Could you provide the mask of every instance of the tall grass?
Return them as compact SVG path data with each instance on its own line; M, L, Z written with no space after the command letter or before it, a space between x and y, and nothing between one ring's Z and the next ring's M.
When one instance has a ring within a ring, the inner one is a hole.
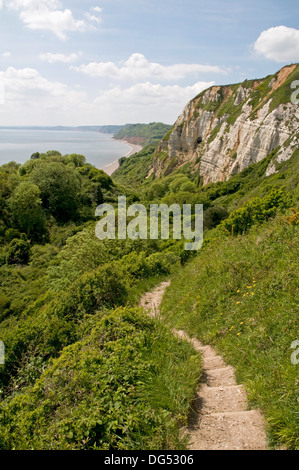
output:
M202 250L198 257L175 275L162 303L162 313L166 321L172 326L185 329L189 334L197 337L205 343L212 344L225 358L227 362L235 367L238 381L245 384L252 407L259 407L265 415L269 439L271 446L284 446L289 449L299 449L299 432L298 379L299 365L294 365L291 361L291 343L299 337L298 314L298 298L295 294L299 292L298 277L298 226L288 224L284 218L278 217L257 228L252 228L249 234L237 237L216 235Z

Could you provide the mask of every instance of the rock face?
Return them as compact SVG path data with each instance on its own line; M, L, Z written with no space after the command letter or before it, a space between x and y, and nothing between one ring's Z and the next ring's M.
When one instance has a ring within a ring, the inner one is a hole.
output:
M267 171L267 175L276 172L275 164L290 158L298 147L299 127L299 106L291 102L292 89L290 84L299 79L299 64L283 67L277 74L261 80L246 81L241 84L226 86L214 86L203 92L188 103L176 122L170 135L168 134L160 143L154 159L152 172L158 177L165 176L186 163L191 163L194 171L198 172L202 179L203 184L226 180L232 175L243 170L252 163L258 162L277 149Z

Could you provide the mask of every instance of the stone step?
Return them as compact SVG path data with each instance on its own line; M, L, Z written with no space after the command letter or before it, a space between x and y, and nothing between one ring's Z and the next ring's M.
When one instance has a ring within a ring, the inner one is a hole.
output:
M203 416L199 423L199 428L193 432L189 447L190 450L267 450L267 441L263 426L263 418L259 411L253 410L251 411L220 413L215 413Z
M226 367L226 364L221 356L217 355L219 356L210 356L205 358L203 362L203 368L206 370L217 369Z
M233 385L237 385L236 381L233 367L229 366L225 366L227 367L217 369L213 369L205 370L205 377L207 385L211 387L228 386Z
M239 411L246 411L248 406L245 388L243 385L239 385L214 387L210 387L204 384L199 391L198 396L201 401L202 410L200 411L203 413L234 412Z
M200 352L203 358L203 360L216 357L218 355L214 348L208 345L205 346L203 345L195 339L194 339L191 341L194 348L195 349L199 352Z

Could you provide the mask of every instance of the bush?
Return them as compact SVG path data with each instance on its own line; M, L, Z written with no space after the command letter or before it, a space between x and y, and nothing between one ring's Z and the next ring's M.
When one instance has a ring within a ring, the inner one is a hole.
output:
M103 315L98 315L84 338L64 349L60 357L54 360L36 381L34 386L29 387L9 401L3 401L0 406L0 440L2 449L67 450L103 450L172 449L182 448L182 440L178 435L177 418L187 414L190 399L197 385L199 361L191 346L174 338L166 329L161 327L139 309L121 308ZM42 371L43 363L39 357L31 360L20 376L29 383L36 378L33 368L35 366Z
M251 227L256 224L260 224L272 217L274 217L279 209L285 209L290 203L282 189L275 189L263 198L255 197L234 212L225 220L220 224L221 228L233 234L241 234L246 232Z
M222 220L226 219L229 215L228 211L224 208L219 206L215 206L213 207L209 207L204 213L204 229L210 230L210 229L214 228L221 223Z
M8 249L6 257L6 263L9 265L16 264L25 265L23 264L28 264L29 260L29 255L30 251L28 242L20 239L13 239L8 246Z
M65 166L62 162L44 161L41 164L34 168L30 176L32 183L38 186L43 206L52 215L60 221L66 221L76 217L79 205L79 198L81 186L81 183L79 175L73 168Z

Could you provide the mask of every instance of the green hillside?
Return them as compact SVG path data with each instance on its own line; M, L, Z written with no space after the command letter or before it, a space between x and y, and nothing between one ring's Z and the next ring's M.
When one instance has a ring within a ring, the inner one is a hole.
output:
M166 124L160 123L151 123L149 124L128 124L124 125L121 129L114 134L114 138L119 139L123 139L128 140L133 142L131 143L139 143L143 145L153 143L161 140L166 133L172 126Z
M59 450L178 450L187 448L189 438L181 432L188 420L202 372L202 358L187 342L174 336L170 328L183 328L192 336L213 347L236 369L237 379L245 385L251 407L260 409L265 417L270 448L299 449L298 362L292 344L299 339L298 306L299 149L294 146L289 159L276 164L275 173L266 173L270 163L279 157L279 146L265 158L224 181L205 185L190 161L158 179L148 172L158 144L153 143L134 156L127 159L111 178L88 163L82 155L62 155L54 151L36 155L23 165L12 163L0 166L0 340L5 347L5 362L0 367L0 450L40 449ZM148 208L151 203L180 204L204 204L204 243L198 252L185 250L184 239L134 240L99 240L95 235L96 222L95 209L99 204L108 203L116 209L119 195L126 195L128 204L138 202ZM166 279L172 280L162 303L161 319L151 318L139 307L141 295Z

